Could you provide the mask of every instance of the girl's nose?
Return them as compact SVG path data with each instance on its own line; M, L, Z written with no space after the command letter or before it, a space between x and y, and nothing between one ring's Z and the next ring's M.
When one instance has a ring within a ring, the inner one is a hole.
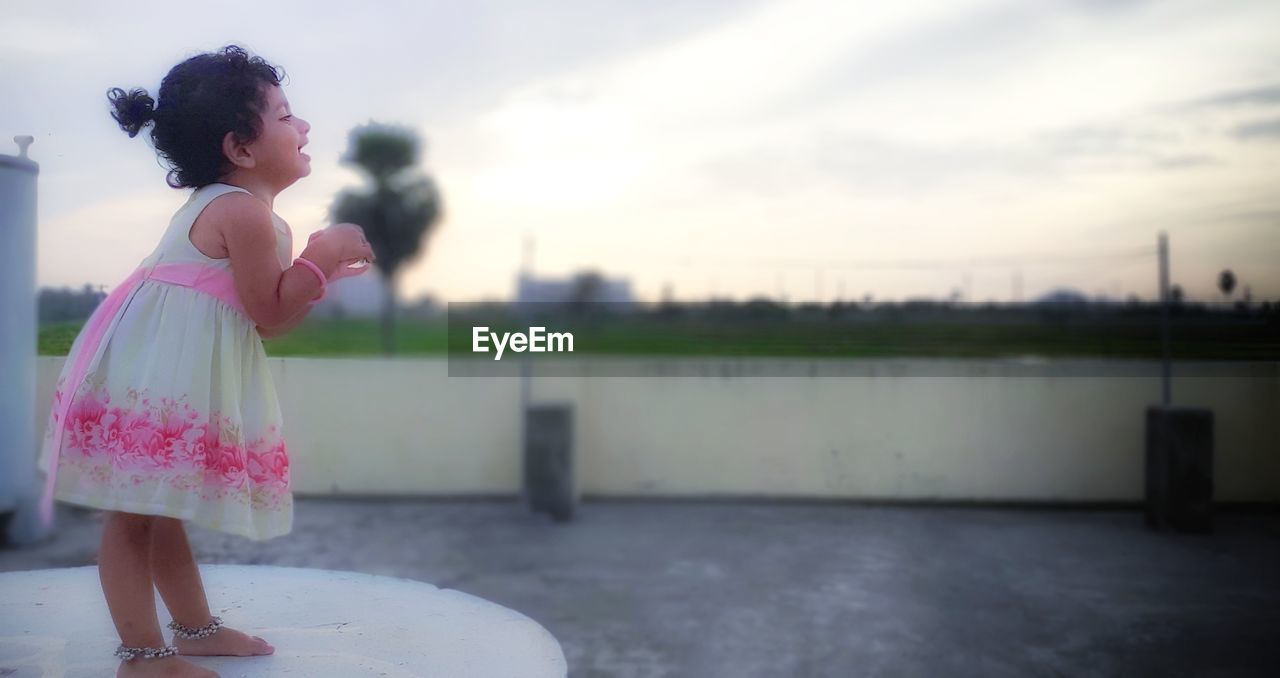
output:
M311 128L309 122L304 119L300 119L302 126L302 131L305 135Z

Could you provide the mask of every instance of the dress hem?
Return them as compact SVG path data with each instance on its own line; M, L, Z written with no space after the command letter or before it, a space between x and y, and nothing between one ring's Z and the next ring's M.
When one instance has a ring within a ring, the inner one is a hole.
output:
M100 502L77 495L65 496L58 494L54 499L65 503L108 511L114 511L166 517L193 522L203 527L217 531L244 537L256 541L264 541L289 534L293 530L291 525L283 531L256 533L233 529L206 519L201 518L189 511L184 511L163 505L124 501Z

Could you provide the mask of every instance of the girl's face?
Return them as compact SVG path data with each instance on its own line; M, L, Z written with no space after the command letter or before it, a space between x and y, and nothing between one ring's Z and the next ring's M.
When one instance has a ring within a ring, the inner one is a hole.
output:
M294 116L282 89L278 86L266 86L266 107L261 116L261 132L256 140L249 146L255 159L254 174L260 174L281 190L311 173L310 157L300 149L308 142L307 136L310 126L304 119Z

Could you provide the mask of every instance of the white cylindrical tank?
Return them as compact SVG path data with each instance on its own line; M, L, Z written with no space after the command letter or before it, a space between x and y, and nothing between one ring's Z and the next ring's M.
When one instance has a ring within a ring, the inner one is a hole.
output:
M7 514L7 538L10 543L26 543L42 537L47 530L39 524L37 507L41 485L37 476L35 419L37 311L35 286L38 164L26 157L32 136L13 137L19 148L18 156L0 155L0 250L7 260L0 268L0 421L0 514Z

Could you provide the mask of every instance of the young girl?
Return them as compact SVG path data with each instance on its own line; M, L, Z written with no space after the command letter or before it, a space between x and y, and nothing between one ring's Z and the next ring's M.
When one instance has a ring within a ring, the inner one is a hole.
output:
M290 111L277 68L233 45L180 62L163 79L156 102L142 90L108 92L116 122L133 138L148 123L155 149L170 167L169 186L195 189L174 217L153 253L99 305L73 344L57 383L41 456L47 484L44 509L48 520L52 498L107 510L98 563L103 592L120 639L118 676L216 676L176 655L262 655L274 652L266 640L226 627L211 613L181 520L258 540L288 533L292 520L289 468L280 411L261 340L284 333L300 322L331 280L367 271L351 265L373 261L374 255L359 226L341 223L314 235L299 257L292 261L292 230L272 210L276 195L310 173L309 158L303 151L310 125ZM166 645L155 610L153 584L172 617L173 645Z

